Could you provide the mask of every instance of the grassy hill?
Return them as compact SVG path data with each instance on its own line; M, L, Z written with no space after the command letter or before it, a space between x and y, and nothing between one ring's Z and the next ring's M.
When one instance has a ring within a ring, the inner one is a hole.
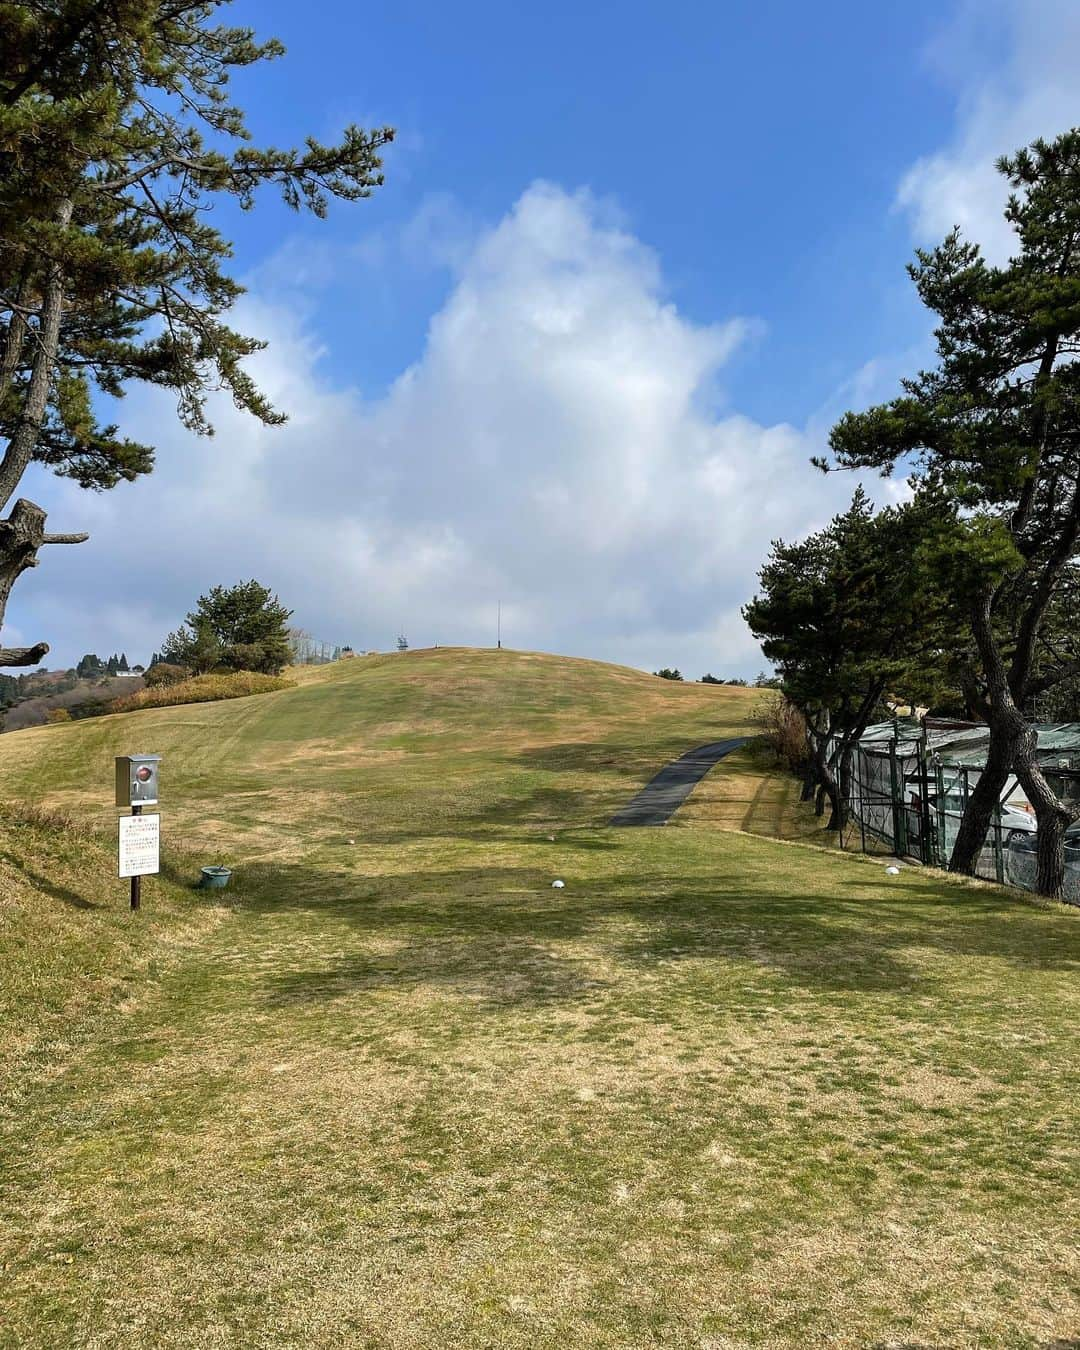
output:
M228 703L168 708L5 736L2 794L21 802L0 825L0 903L8 1076L0 1185L1 1345L487 1347L949 1344L1041 1347L1074 1335L1080 1316L1075 1236L1078 915L910 869L889 880L878 863L728 830L785 814L783 791L751 763L715 770L669 829L609 830L603 823L670 756L744 728L753 691L666 683L619 667L532 654L443 650L356 660L301 673L299 688ZM144 912L128 916L107 840L114 753L160 750L168 875L147 885ZM200 862L222 859L238 867L236 891L201 898L183 886ZM78 824L58 829L44 810L68 812Z
M111 823L113 756L147 749L162 753L163 811L172 835L219 847L231 858L295 858L354 836L364 845L438 834L501 835L509 826L600 825L666 760L695 744L743 731L755 695L746 689L673 683L622 667L539 654L443 648L352 660L299 672L300 688L244 700L167 708L27 731L4 741L3 792Z

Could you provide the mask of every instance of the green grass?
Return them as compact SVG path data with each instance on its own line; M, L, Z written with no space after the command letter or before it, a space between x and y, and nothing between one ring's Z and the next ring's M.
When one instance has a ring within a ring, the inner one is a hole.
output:
M710 775L695 792L680 812L680 824L709 825L726 830L738 830L772 839L811 843L828 848L836 847L836 836L824 830L826 816L815 816L812 807L800 801L801 785L796 777L779 769L776 756L763 741L756 738L724 759L722 772Z
M754 699L747 691L673 685L612 667L521 654L443 652L351 661L304 677L300 688L231 703L146 712L6 736L6 794L65 808L92 830L105 821L113 753L161 750L165 836L182 848L132 919L104 844L9 820L0 889L16 922L3 973L21 1030L7 1041L0 1344L16 1346L701 1347L819 1345L1047 1346L1075 1337L1080 1315L1075 1243L1079 915L912 869L887 879L880 864L743 832L768 823L801 833L807 818L752 756L714 772L668 829L608 830L603 823L669 755L740 730ZM236 865L240 888L216 904L182 888L200 860Z

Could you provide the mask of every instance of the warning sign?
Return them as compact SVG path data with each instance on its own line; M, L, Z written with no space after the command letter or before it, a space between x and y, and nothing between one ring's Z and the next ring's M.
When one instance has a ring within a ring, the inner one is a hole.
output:
M137 816L119 817L119 877L126 878L159 873L160 818L159 814L144 814Z

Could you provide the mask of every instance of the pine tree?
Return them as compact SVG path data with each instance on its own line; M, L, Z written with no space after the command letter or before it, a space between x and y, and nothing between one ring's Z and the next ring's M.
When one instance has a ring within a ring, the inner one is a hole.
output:
M393 132L349 127L335 146L308 139L304 150L258 149L249 143L242 111L229 102L228 85L233 73L282 54L280 43L257 43L249 30L213 24L221 0L114 0L32 4L0 2L0 435L7 443L0 465L0 511L10 503L27 468L35 460L85 487L107 488L151 470L153 447L130 441L94 416L94 392L119 397L130 380L141 380L176 392L180 419L195 432L210 433L204 402L210 389L226 388L236 405L270 425L282 421L243 368L243 360L265 344L228 327L224 317L243 288L223 270L231 245L209 222L208 211L219 198L230 198L247 210L263 185L278 188L288 206L324 216L330 199L366 198L382 181L379 153ZM20 499L0 526L0 623L14 582L46 542L82 543L86 535L49 535L41 508ZM34 664L48 648L40 642L30 649L0 650L0 665Z
M950 862L951 870L973 873L992 817L1010 773L1015 772L1035 810L1038 824L1037 890L1060 898L1064 881L1064 831L1080 812L1055 794L1037 762L1037 733L1025 713L1036 681L1040 634L1080 547L1080 249L1080 130L1073 129L1052 142L1040 141L997 164L1013 189L1005 214L1017 233L1017 253L1005 266L993 267L956 230L932 252L920 251L910 271L922 301L938 316L936 367L904 382L905 396L863 413L846 415L833 429L830 444L841 467L873 467L889 473L902 461L921 493L945 496L957 511L957 527L940 552L939 571L965 610L990 733L988 759L968 802Z
M185 625L166 639L162 655L164 662L184 666L199 674L220 664L233 669L277 674L289 663L292 655L287 624L291 613L267 587L252 580L229 588L217 586L200 598L195 609L188 614Z
M959 619L925 559L927 550L952 523L948 511L930 502L875 511L861 487L848 507L823 530L794 545L777 540L759 574L761 591L743 610L745 620L779 674L782 692L806 720L819 791L818 810L827 798L831 806L830 830L844 827L851 755L888 691L898 687L930 693L941 676L941 652L947 651Z

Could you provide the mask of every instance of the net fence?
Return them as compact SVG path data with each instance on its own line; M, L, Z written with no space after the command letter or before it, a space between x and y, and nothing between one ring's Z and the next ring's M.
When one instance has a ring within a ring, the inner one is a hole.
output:
M841 834L841 847L869 853L913 858L932 866L947 867L965 809L985 763L986 729L904 728L894 723L870 729L852 753L848 773L841 779L847 818ZM1010 776L995 806L988 835L977 862L976 874L984 879L1035 890L1037 841L1036 820L1015 776ZM1080 727L1040 727L1040 763L1048 782L1062 800L1080 806ZM1080 903L1080 828L1074 827L1065 838L1065 895L1072 903Z
M289 635L289 645L292 653L293 665L309 665L324 664L340 659L344 651L351 651L351 648L313 638L305 633L294 633Z

